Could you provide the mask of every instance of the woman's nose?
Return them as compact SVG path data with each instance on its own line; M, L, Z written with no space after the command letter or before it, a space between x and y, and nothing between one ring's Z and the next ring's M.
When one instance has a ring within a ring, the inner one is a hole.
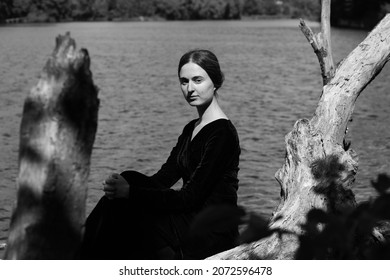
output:
M187 86L187 91L191 93L192 92L194 91L192 82L190 81Z

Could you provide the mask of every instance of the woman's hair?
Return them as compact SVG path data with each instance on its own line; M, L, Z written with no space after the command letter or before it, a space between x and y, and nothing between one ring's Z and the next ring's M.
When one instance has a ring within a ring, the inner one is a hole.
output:
M183 66L184 65L190 62L192 62L198 65L205 70L211 79L217 91L222 85L224 80L224 75L221 70L218 60L214 53L208 50L191 50L183 55L180 60L178 67L178 74L180 77L180 71Z

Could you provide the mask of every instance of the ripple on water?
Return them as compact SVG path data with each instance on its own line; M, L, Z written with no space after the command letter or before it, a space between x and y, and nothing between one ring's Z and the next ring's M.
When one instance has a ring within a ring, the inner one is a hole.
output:
M0 88L0 119L2 124L0 142L0 192L1 206L10 210L16 198L15 181L17 170L18 133L24 98L32 85L36 84L39 71L44 64L44 60L53 49L55 35L70 29L79 46L87 47L91 55L91 65L95 82L100 89L99 125L92 157L87 206L87 214L102 195L101 183L106 173L126 169L134 169L150 174L157 170L168 156L185 124L197 115L182 99L177 79L176 66L181 53L194 48L207 48L213 50L219 58L226 80L219 93L221 105L237 128L242 149L239 177L240 181L239 203L251 210L270 215L279 202L280 187L274 178L275 172L283 165L285 149L284 137L292 128L297 119L312 117L322 89L318 63L310 46L297 28L298 21L239 21L229 22L193 22L186 24L179 22L146 23L75 23L35 26L1 27L0 56L1 73ZM365 90L358 99L350 129L351 147L358 152L360 159L355 191L359 202L375 194L369 183L380 172L389 173L390 145L390 131L387 124L390 118L389 71L388 65ZM337 62L344 57L366 36L365 32L334 29L332 33L333 51ZM10 211L0 211L0 229L8 228ZM24 40L31 37L38 38L26 44ZM0 241L5 235L2 229L0 233Z

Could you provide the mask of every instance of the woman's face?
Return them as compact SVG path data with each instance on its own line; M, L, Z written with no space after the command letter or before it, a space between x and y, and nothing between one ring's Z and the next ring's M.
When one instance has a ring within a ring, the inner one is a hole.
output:
M215 87L211 79L205 70L201 67L193 62L190 62L182 66L179 75L179 79L182 91L184 96L188 103L192 106L202 106L210 104L214 96Z

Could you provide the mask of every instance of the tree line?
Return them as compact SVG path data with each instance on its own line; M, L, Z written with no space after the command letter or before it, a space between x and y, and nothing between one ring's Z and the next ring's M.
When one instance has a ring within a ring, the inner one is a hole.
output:
M21 18L27 22L49 22L72 21L117 20L136 20L155 19L178 20L225 19L240 19L244 17L264 17L268 16L290 18L303 18L313 20L319 20L320 14L321 0L0 0L0 22L13 18ZM348 26L372 28L390 9L390 0L332 0L331 23L336 26Z
M1 0L0 7L0 21L10 18L23 18L29 22L45 22L103 20L153 19L182 20L215 19L239 19L245 16L270 16L297 17L303 17L311 19L318 19L320 11L320 0L305 0Z
M363 0L332 0L331 3L332 10L331 13L331 24L334 26L343 26L359 28L372 29L386 14L390 12L390 0L369 0L371 1Z

